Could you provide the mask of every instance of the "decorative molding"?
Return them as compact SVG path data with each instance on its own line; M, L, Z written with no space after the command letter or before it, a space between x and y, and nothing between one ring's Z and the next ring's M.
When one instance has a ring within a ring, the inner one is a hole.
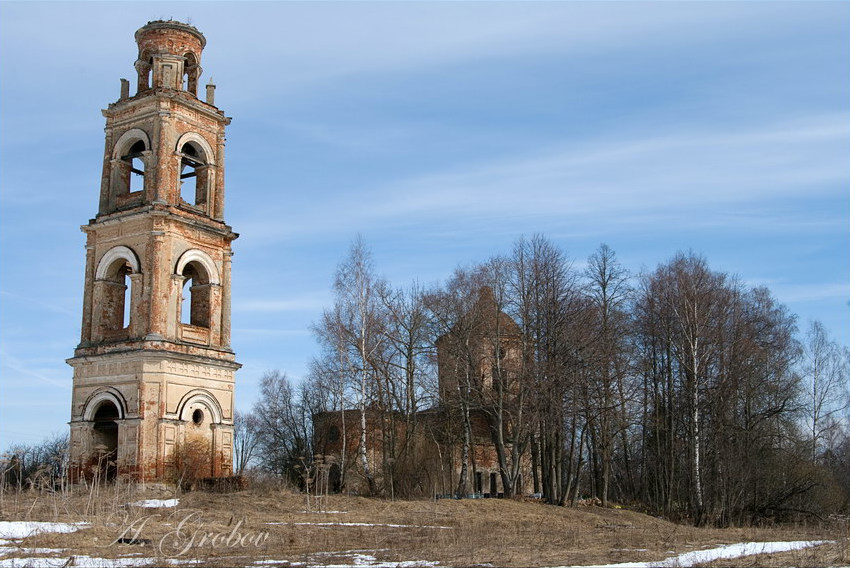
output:
M117 260L122 259L126 260L130 265L134 273L140 273L140 263L137 256L133 250L123 245L119 245L112 248L103 255L100 260L97 267L95 277L96 280L102 280L107 277L107 273L112 264Z
M88 398L84 404L83 419L86 421L92 421L100 404L105 401L109 401L115 405L119 414L118 419L124 420L126 413L126 401L120 391L112 387L106 387L96 391Z
M122 154L135 142L140 140L144 142L146 150L151 150L151 144L147 133L143 130L139 128L132 128L123 134L113 146L112 160L120 160Z
M188 132L179 137L174 151L180 153L181 148L188 142L195 142L200 146L204 153L204 163L208 166L216 166L216 155L209 143L204 137L197 133L193 132Z
M182 275L185 268L190 262L197 262L203 266L207 271L210 284L220 284L220 275L215 263L207 253L197 249L190 249L183 253L178 260L175 271L175 275Z
M178 415L181 421L187 421L191 420L189 409L193 403L200 403L209 409L212 418L212 424L218 424L222 422L222 411L219 403L215 396L204 390L200 389L195 389L185 394L178 405Z

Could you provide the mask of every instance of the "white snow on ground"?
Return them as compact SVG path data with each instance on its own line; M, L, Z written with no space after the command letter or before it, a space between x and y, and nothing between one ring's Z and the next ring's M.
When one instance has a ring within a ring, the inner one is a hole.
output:
M113 559L92 557L87 555L69 556L66 550L21 548L16 541L0 540L0 554L0 568L59 568L69 565L86 568L125 568L142 567L163 561L173 565L198 563L197 560L180 559L122 558ZM640 562L631 562L571 568L652 568L656 567L683 568L720 559L729 559L752 555L774 553L797 550L829 543L833 541L793 541L789 542L758 542L731 544L710 549L694 551L672 556L660 561ZM437 562L421 560L403 561L379 561L371 554L374 550L350 551L319 553L312 555L307 562L280 560L257 560L252 566L262 566L268 564L285 564L289 566L303 566L327 568L435 568L439 566ZM63 523L12 521L0 521L0 538L18 540L44 532L57 532L66 533L78 531L83 525ZM266 523L274 525L283 524L333 526L358 526L447 529L451 527L357 523ZM338 558L347 562L343 564L331 564L326 561ZM34 557L33 554L54 555Z
M71 556L66 556L57 557L19 558L0 558L0 568L61 568L67 566L72 566L76 568L130 568L154 565L159 566L164 562L174 565L201 564L199 560L176 559L132 558L125 557L119 558L106 558L92 557L87 555ZM55 552L62 552L60 549ZM69 561L73 558L73 562Z
M0 539L19 539L26 538L41 533L50 532L67 533L74 532L80 529L82 525L65 523L24 521L0 521Z
M73 556L73 563L69 563L70 557L50 558L20 558L0 559L0 567L7 568L60 568L66 566L73 566L76 568L129 568L139 566L145 566L155 563L154 559L142 558L126 558L112 559L92 557L85 555Z
M737 558L752 555L773 553L797 550L828 543L833 541L793 541L789 542L758 542L731 544L711 549L701 550L685 553L659 561L641 562L632 562L580 567L585 568L685 568L692 567L697 564L710 562L719 559ZM580 568L578 567L559 567L563 568Z
M324 510L319 510L311 511L303 510L305 511L301 511L301 513L306 514L346 514L349 512L347 511Z
M435 568L439 566L438 562L424 561L378 561L374 556L361 552L329 552L311 555L309 562L292 562L285 560L262 560L254 562L255 567L270 564L284 564L288 566L307 566L313 568L429 568ZM316 557L328 557L328 556L351 559L347 564L329 564Z
M179 503L179 499L147 499L149 500L138 501L130 504L130 505L139 507L150 508L161 508L176 507Z

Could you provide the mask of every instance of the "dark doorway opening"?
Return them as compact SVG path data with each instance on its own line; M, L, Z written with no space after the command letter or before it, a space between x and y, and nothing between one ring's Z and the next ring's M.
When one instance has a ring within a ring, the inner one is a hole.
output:
M117 475L118 439L118 421L120 417L118 409L112 402L104 401L99 406L94 416L93 435L93 455L100 478L109 481L114 480Z

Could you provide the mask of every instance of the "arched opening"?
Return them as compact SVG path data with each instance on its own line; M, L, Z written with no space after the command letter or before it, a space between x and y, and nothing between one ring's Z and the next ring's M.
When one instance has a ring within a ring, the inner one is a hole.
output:
M206 205L207 199L207 158L200 145L189 140L178 150L181 157L180 168L180 196L182 202L199 207Z
M183 280L183 292L181 298L181 323L206 328L210 328L211 288L209 275L203 266L197 262L189 262L182 271Z
M143 154L146 149L144 141L138 139L130 148L127 154L123 155L121 159L123 163L122 172L122 178L127 192L132 193L144 190L145 168Z
M106 400L100 403L94 415L93 420L92 458L102 479L111 480L115 478L117 473L118 438L118 421L120 417L119 411L113 402Z
M128 331L132 315L132 299L133 293L130 275L134 272L131 265L125 258L119 258L112 262L107 271L105 276L101 281L102 291L101 302L99 306L101 314L100 320L102 332L106 333Z
M101 204L104 208L101 212L105 213L136 206L142 204L146 182L147 161L150 155L150 143L146 132L137 128L132 128L121 135L114 145L110 163L111 170L110 174L108 192Z
M124 292L122 320L120 325L121 329L129 329L131 315L132 299L133 290L132 289L132 280L129 276L133 270L127 265L125 265L123 278Z
M200 68L198 64L198 61L194 53L189 52L184 55L185 58L183 80L182 79L183 89L196 96L197 96L197 87L200 74Z
M127 339L134 317L134 279L139 286L141 281L134 275L140 273L140 263L134 252L126 246L116 246L105 253L100 259L95 272L93 314L95 335L108 340Z
M138 81L137 94L150 89L153 61L152 57L147 54L142 54L136 62L135 65L137 71Z

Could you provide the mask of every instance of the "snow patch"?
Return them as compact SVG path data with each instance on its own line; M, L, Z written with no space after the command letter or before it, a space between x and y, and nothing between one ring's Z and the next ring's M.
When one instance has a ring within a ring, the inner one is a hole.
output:
M310 511L305 510L300 512L303 514L346 514L349 512L347 511L323 510L320 510Z
M378 561L372 553L378 550L364 550L334 551L312 553L308 556L306 562L283 560L274 560L268 559L254 561L253 566L261 566L269 564L283 564L293 567L303 566L317 568L436 568L440 566L437 562L420 560L410 561ZM346 564L334 563L327 563L329 559L346 559Z
M582 568L686 568L720 559L730 559L753 555L783 552L802 549L829 543L833 541L792 541L788 542L756 542L732 544L710 549L688 552L659 561L641 562L632 562L580 567ZM563 568L580 568L578 567L559 567Z
M59 568L70 565L76 568L129 568L139 566L146 566L152 564L155 560L147 558L123 558L113 559L93 557L86 555L80 555L67 558L26 558L4 559L0 560L0 567L7 568ZM72 563L68 562L73 559Z
M37 534L50 532L61 533L67 533L74 532L80 529L83 524L75 524L51 522L17 521L0 521L0 539L23 539Z
M76 568L130 568L154 565L158 560L151 558L102 558L85 555L74 556L69 557L37 558L18 558L0 559L0 568L62 568L66 566L72 566ZM201 560L166 559L167 563L173 565L200 564Z
M435 568L439 566L438 562L426 561L378 561L374 555L362 553L326 552L324 553L317 553L310 556L308 562L298 562L266 560L255 561L253 565L258 566L275 563L287 564L289 566L309 566L319 568ZM328 556L348 559L350 562L343 564L330 564L323 560L319 560L319 557L328 557Z
M163 508L176 507L179 503L179 499L151 499L139 501L130 504L130 505L139 507L148 508Z

